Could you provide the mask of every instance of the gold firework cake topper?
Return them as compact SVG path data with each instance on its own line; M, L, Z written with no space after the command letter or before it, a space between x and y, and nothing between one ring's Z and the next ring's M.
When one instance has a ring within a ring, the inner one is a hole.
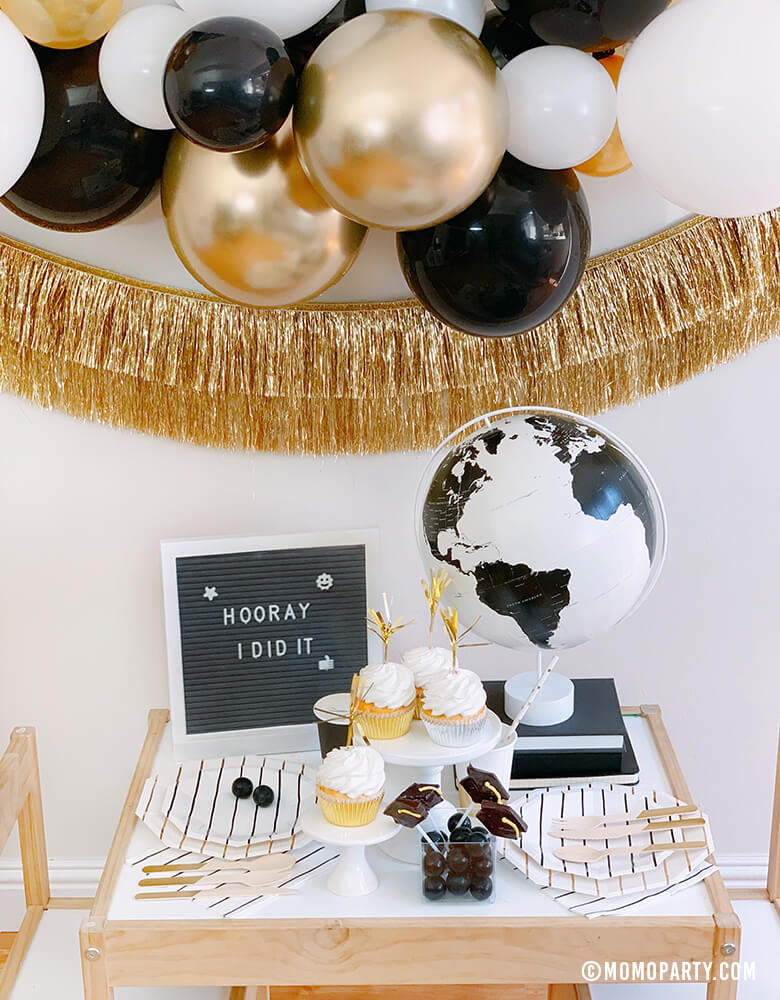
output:
M405 622L400 618L393 621L387 594L383 594L384 614L380 611L369 608L367 617L368 631L379 637L382 642L384 651L384 662L387 663L389 659L389 646L390 640L394 634L413 622Z
M433 633L438 609L444 592L453 580L444 568L442 568L435 572L431 569L428 580L420 580L427 601L430 613L429 638L429 647L433 648Z
M480 619L478 616L474 623L459 634L458 631L458 611L456 607L450 607L441 610L441 615L452 649L452 670L457 671L457 652L458 648L469 648L480 646L491 645L487 642L464 644L462 640L475 628Z

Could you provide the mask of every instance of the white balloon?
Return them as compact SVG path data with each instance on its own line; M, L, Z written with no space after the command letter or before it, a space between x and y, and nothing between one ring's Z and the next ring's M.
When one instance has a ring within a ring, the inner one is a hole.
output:
M158 4L138 7L123 15L104 38L99 57L99 72L101 84L109 100L119 113L135 124L152 129L172 129L174 126L166 109L163 96L163 76L169 54L178 40L194 23L191 15L176 7Z
M570 47L549 45L527 51L515 57L502 70L510 100L510 136L507 149L517 158L533 166L546 169L561 169L575 166L595 155L607 142L615 125L617 100L615 87L606 69L591 55Z
M734 37L735 6L719 0L687 0L660 15L638 36L624 63L618 87L619 128L626 151L640 174L667 199L698 214L720 217L752 215L780 206L780 60L776 49L780 32L780 4L775 0L739 0L739 25L752 25L748 39Z
M483 0L366 0L366 9L368 13L388 9L418 10L436 15L456 22L478 37L484 25L486 12Z
M18 180L31 162L40 140L44 119L45 100L42 76L31 46L11 20L0 12L0 58L5 84L0 93L0 195L5 194Z
M220 16L239 16L256 20L275 32L283 39L291 37L311 27L324 17L335 6L336 0L178 0L180 6L199 20Z

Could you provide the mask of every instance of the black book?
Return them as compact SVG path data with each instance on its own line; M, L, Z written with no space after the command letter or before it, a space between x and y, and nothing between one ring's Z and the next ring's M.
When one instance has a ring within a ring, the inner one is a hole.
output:
M517 789L548 785L555 785L594 780L620 784L636 784L639 776L638 764L623 720L613 678L598 679L575 679L575 712L569 720L555 727L518 726L518 732L521 736L514 754L510 788ZM504 681L487 681L485 685L489 707L507 724L512 720L504 712Z

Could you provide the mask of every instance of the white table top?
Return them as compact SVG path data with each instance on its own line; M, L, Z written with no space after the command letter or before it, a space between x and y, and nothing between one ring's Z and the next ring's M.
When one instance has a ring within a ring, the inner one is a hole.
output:
M496 901L492 905L461 901L429 903L420 898L420 869L393 860L376 847L367 848L367 855L380 880L379 890L368 896L352 898L335 896L326 887L330 866L306 881L300 895L265 901L246 908L241 915L251 920L310 919L404 918L435 917L440 920L473 917L501 920L506 918L567 916L567 911L504 862L500 862ZM139 869L126 864L122 868L108 914L111 921L213 919L206 910L189 900L155 901L135 901ZM625 919L665 916L702 917L712 915L712 909L705 883L700 883L674 895L667 894L645 903L640 910L620 915ZM640 765L642 786L672 792L647 721L639 717L626 717L626 725ZM160 843L144 825L137 821L127 854L127 860L134 860L160 849ZM152 772L172 778L174 765L169 725L165 731Z

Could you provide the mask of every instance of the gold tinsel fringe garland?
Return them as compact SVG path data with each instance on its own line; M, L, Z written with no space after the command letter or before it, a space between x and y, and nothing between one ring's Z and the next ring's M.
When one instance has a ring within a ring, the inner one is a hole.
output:
M0 237L0 387L71 414L201 444L289 452L374 452L431 447L460 424L488 410L515 404L546 404L592 414L675 385L774 336L780 328L780 212L739 220L696 219L629 248L592 260L579 290L561 314L530 333L503 340L486 340L455 333L412 302L313 306L261 311L138 282L77 264Z

